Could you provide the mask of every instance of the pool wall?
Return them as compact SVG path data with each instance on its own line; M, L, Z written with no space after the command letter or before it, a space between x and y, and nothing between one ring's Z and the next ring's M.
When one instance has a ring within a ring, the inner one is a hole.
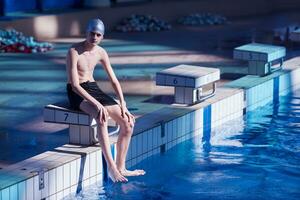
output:
M199 104L189 107L182 107L170 106L163 110L142 117L137 121L126 161L128 167L132 167L148 157L157 154L165 152L177 144L189 139L197 135L203 135L203 137L209 137L210 131L229 120L243 116L245 111L250 111L271 101L275 102L278 101L278 97L299 88L300 84L299 72L300 67L295 65L284 70L264 77L246 76L242 78L231 82L222 87L217 88L217 92L215 96ZM107 168L99 146L90 146L86 147L67 144L63 146L36 156L8 167L7 169L1 169L1 177L7 177L1 179L0 186L0 200L11 200L20 199L29 200L52 199L61 199L65 196L78 193L84 188L97 182L100 184L105 183L108 179ZM114 157L117 154L114 142L111 147ZM154 123L150 123L148 119L153 119Z
M256 76L250 75L243 77L239 79L226 84L225 86L227 87L244 89L245 93L245 106L247 111L251 111L272 101L275 103L279 101L279 96L287 94L299 88L300 84L299 74L300 72L300 68L291 68L280 71L274 72L273 74L263 77Z
M239 117L243 115L243 91L241 90L234 94L204 107L191 111L188 113L170 120L162 122L157 126L136 134L133 136L127 158L127 166L133 166L148 157L158 153L163 153L177 144L189 139L197 135L203 134L203 132L209 132L213 128L232 119Z

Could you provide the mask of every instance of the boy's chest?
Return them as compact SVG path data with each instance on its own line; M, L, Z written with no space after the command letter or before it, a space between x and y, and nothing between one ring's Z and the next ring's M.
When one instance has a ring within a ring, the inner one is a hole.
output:
M93 70L98 62L99 62L100 59L99 56L91 54L83 54L79 56L78 62L77 64L79 69L82 70Z

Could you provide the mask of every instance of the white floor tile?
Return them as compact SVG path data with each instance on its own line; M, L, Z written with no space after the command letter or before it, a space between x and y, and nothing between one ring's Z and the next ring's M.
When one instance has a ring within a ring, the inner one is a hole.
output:
M48 176L49 175L48 183L49 191L49 195L52 195L56 193L57 192L56 185L56 169L51 169L53 170L49 170Z
M56 197L57 199L58 200L64 199L62 198L64 197L63 194L64 194L62 190L61 192L58 192Z
M95 176L96 174L96 164L97 166L96 152L92 152L90 155L90 177Z
M21 181L23 182L18 183L18 199L21 200L26 200L26 181ZM0 200L2 200L1 197L1 191L0 194Z
M71 194L71 188L70 187L63 190L63 197L65 197Z
M80 172L78 172L79 170L77 168L77 161L75 160L71 162L70 165L70 185L74 185L77 184L78 181L77 176L78 178L77 174Z
M57 192L59 192L63 190L63 180L64 182L63 175L63 166L58 166L60 167L56 168L56 186Z
M71 185L71 168L70 170L71 163L67 163L63 165L63 173L64 185L64 189L70 187Z
M34 199L34 180L35 179L31 178L27 180L26 181L26 199ZM2 198L3 200L5 199L3 198ZM3 192L2 195L3 197Z
M10 192L9 197L10 197L9 200L18 200L18 185L15 184L15 185L10 186L9 189L9 194Z
M57 197L56 199L57 195L55 193L53 196L52 194L49 198L49 200L57 200ZM60 200L59 198L58 200Z
M88 153L85 157L85 162L82 164L84 164L83 179L84 180L88 179L90 176L90 156Z

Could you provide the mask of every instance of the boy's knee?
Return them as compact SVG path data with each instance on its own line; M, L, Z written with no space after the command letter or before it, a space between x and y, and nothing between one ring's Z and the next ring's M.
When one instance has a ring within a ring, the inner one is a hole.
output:
M131 136L132 134L133 129L130 124L129 122L124 120L123 122L122 120L122 126L124 134L128 135L126 136Z

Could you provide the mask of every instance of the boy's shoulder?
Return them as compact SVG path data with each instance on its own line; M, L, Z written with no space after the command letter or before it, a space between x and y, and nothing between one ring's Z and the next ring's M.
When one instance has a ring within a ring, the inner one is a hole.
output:
M80 50L81 50L83 46L83 42L80 42L72 44L69 48L69 51L73 52L71 51L76 52L80 52Z
M102 53L107 53L106 49L100 46L98 46L98 51Z
M106 50L102 47L98 45L97 48L98 51L104 51Z
M69 49L74 49L75 50L81 47L82 46L82 42L77 42L79 43L75 43L71 45Z

